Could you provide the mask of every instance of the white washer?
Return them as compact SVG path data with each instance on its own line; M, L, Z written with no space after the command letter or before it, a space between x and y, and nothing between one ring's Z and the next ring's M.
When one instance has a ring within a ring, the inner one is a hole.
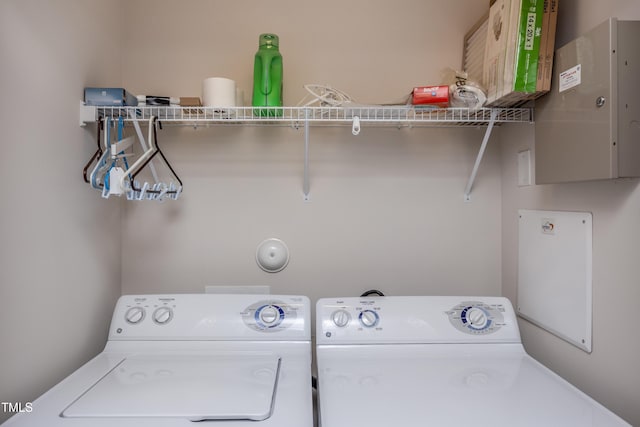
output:
M21 413L8 420L5 427L65 427L194 426L193 421L206 421L206 426L225 427L311 427L313 423L311 374L310 305L308 298L301 296L180 294L176 295L138 295L121 297L116 305L105 350L32 403L32 413Z
M316 309L319 423L323 427L455 426L502 427L579 426L602 427L629 426L623 420L529 356L522 346L515 314L509 300L497 297L362 297L318 300Z

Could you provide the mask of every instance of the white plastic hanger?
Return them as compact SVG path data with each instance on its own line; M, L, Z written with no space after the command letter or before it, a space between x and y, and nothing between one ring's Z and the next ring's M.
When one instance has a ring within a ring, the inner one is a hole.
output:
M135 113L130 111L130 117L133 121L134 128L138 137L141 146L143 151L147 151L147 145L145 142L145 140L139 124L134 115ZM157 173L154 165L152 161L148 164L153 177L154 181L159 181Z
M155 144L155 139L153 133L157 117L153 116L149 118L148 137L148 143L149 147L125 172L121 179L121 185L124 189L126 185L125 181L128 177L136 175L145 164L150 161L150 160L157 151L157 147ZM141 131L139 134L139 138L144 147L144 138L141 137ZM134 119L134 126L137 125L137 120ZM157 181L156 177L153 178Z

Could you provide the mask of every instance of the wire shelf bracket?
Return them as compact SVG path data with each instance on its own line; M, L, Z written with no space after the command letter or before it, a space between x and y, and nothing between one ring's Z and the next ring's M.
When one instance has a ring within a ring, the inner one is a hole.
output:
M485 150L489 140L498 114L498 110L493 110L491 113L491 117L488 125L485 132L482 143L477 156L470 176L467 182L464 193L464 198L467 203L472 199L470 195L475 181L480 164L484 155Z
M310 189L309 166L309 120L305 120L304 129L304 160L303 183L303 197L304 201L309 202L310 200Z

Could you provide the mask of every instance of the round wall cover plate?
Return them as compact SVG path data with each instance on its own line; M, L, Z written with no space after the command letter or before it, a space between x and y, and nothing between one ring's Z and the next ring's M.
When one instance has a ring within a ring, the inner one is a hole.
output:
M282 240L275 238L269 238L259 244L256 253L256 261L260 268L267 272L272 273L278 272L284 269L288 263L289 259L289 251L286 245Z

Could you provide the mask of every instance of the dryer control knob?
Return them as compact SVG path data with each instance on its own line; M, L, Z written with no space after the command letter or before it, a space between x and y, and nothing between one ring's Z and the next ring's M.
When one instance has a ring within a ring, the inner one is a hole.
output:
M156 309L153 314L153 319L155 323L162 325L167 323L172 320L173 315L173 311L171 307L163 306Z
M351 319L351 317L349 313L345 310L338 310L334 312L333 313L331 317L334 324L338 327L344 327L348 325Z
M488 319L487 315L483 309L475 307L472 307L467 311L466 316L469 326L473 329L484 329L487 325Z
M279 315L279 309L271 305L263 308L260 312L260 320L266 325L272 325L278 321L280 316Z
M145 311L143 307L135 306L128 309L125 314L125 319L127 323L131 324L135 324L139 323L144 319L145 315Z
M370 328L375 326L378 324L379 318L378 314L375 311L371 310L365 310L360 313L359 318L360 321L363 326Z

